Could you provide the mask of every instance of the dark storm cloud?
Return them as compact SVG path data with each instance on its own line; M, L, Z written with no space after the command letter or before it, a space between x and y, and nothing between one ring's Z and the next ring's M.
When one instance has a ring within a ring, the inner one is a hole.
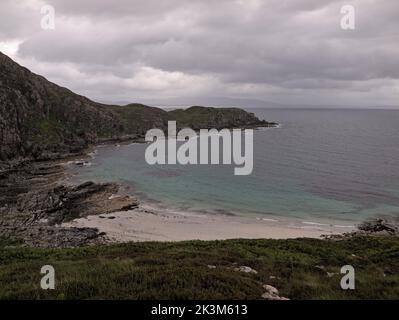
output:
M18 52L14 53L16 59L53 80L96 99L112 101L127 100L159 101L186 98L188 105L193 97L220 97L273 100L285 103L344 104L367 105L395 104L399 93L399 3L395 0L349 0L345 1L295 0L162 0L133 1L129 0L48 0L16 1L6 0L1 3L0 48L18 42ZM340 28L340 8L346 4L353 4L356 10L356 30L346 32ZM56 31L40 30L40 7L46 3L56 8Z

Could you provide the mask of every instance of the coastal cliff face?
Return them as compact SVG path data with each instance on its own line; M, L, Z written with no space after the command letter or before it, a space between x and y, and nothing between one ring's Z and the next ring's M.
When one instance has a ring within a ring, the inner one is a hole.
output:
M89 145L105 140L132 139L143 136L148 129L155 128L165 129L168 120L176 120L179 127L190 127L194 129L207 128L225 128L253 126L266 126L274 124L261 121L252 114L237 108L222 109L198 107L168 112L161 109L138 104L132 104L125 106L111 106L97 103L50 82L16 63L8 57L0 52L0 161L4 161L17 158L44 159L53 159L80 152Z
M19 157L47 158L58 153L67 154L83 148L89 144L96 142L97 137L102 136L110 137L118 134L120 129L120 118L111 111L88 99L56 85L20 66L1 53L0 54L0 160L6 160Z

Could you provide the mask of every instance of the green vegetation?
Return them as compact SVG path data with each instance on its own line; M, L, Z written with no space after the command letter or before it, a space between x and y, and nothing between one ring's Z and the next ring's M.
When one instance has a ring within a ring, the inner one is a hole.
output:
M171 118L175 118L184 123L187 124L197 121L202 122L210 121L209 120L218 116L221 117L226 116L234 118L238 118L246 113L242 110L237 108L228 108L218 109L207 107L194 106L187 109L179 109L168 112Z
M141 104L130 104L125 106L113 106L107 107L120 116L123 126L123 132L126 134L145 134L147 130L152 128L167 129L167 121L176 121L178 129L188 127L196 130L210 128L218 128L216 129L241 127L262 126L272 125L274 124L261 121L252 114L237 108L216 108L195 106L185 109L179 109L171 111L166 111L158 108L146 106Z
M340 241L308 239L282 240L236 240L203 242L197 241L170 243L149 242L87 247L71 249L48 249L28 248L6 242L0 242L0 299L95 299L99 298L116 299L260 299L263 292L262 284L269 284L279 289L281 295L293 299L399 299L399 241L397 237L355 237ZM354 265L356 272L356 290L346 292L340 288L340 268L347 264ZM56 271L56 290L45 291L40 289L40 268L47 264L53 265ZM248 266L258 271L258 274L240 272L233 269L239 266ZM217 268L208 268L209 264Z
M60 126L55 120L43 118L38 119L32 119L29 121L26 129L29 133L31 142L44 145L46 144L59 143L61 140L59 135L63 128L62 123Z
M267 121L263 123L252 114L238 108L217 108L194 106L184 110L180 109L168 112L168 118L171 120L176 120L178 127L189 127L194 129L215 128L219 129L224 128L244 127L253 125L257 126L262 125L267 125Z
M122 124L122 133L129 134L145 134L147 130L151 129L156 127L162 129L165 127L166 121L166 111L161 109L140 104L130 104L125 106L109 106L107 107L120 116Z

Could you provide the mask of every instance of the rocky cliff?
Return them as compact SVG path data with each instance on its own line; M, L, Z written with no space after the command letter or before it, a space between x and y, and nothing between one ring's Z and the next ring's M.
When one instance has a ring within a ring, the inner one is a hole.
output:
M144 135L149 128L165 128L168 120L176 120L179 128L186 126L194 129L207 128L268 126L274 124L261 121L253 115L243 110L234 108L224 109L198 107L168 112L161 109L137 104L133 104L125 106L110 106L97 103L50 82L16 63L8 57L0 52L0 161L18 158L49 159L61 157L81 151L89 145L105 140L114 139L133 138Z

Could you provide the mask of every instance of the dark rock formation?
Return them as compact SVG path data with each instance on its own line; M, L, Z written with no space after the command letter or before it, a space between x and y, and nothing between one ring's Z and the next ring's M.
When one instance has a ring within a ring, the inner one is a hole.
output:
M119 188L118 185L112 183L102 184L98 184L91 182L87 182L77 186L66 186L62 185L51 188L43 192L43 190L32 190L18 201L17 206L18 211L23 212L32 212L37 219L46 219L49 225L54 225L80 218L101 213L105 214L117 211L123 211L133 209L138 205L137 201L128 197L120 197L109 199L112 195L117 193Z
M336 240L344 239L353 237L358 236L388 236L399 237L399 228L398 224L394 221L389 221L385 219L380 218L371 219L366 221L362 223L358 226L358 230L352 232L336 235L328 235L324 236L324 238Z
M138 201L128 196L112 196L118 193L119 186L113 183L101 184L89 182L76 186L68 186L60 185L58 181L63 175L63 166L52 163L42 162L20 164L0 171L0 237L13 238L34 246L74 246L100 242L104 236L96 229L90 228L65 228L58 225L77 218L133 209L138 206Z
M379 218L371 220L367 221L366 221L359 225L358 228L361 232L368 234L374 234L393 235L399 235L399 227L394 224L384 219Z

